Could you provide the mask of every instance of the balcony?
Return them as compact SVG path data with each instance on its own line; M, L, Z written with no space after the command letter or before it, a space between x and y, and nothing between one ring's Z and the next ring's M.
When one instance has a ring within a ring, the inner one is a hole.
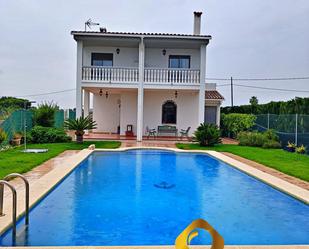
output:
M145 68L144 77L144 81L147 85L147 83L154 84L171 84L171 85L175 84L192 85L196 85L200 83L200 70L188 69L167 69L149 68Z
M92 82L113 83L138 83L139 77L139 75L138 68L120 67L104 67L88 66L84 66L82 69L82 80L88 82Z
M171 85L198 86L200 83L200 70L192 69L182 69L144 68L144 83L150 85ZM82 67L82 81L92 83L115 83L134 84L139 82L139 72L138 68L128 67L109 67L87 66Z

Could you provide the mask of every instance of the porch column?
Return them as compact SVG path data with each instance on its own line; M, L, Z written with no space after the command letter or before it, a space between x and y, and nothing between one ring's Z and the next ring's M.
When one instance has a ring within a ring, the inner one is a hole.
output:
M144 79L144 48L145 50L143 39L142 37L141 40L139 44L139 79L138 90L137 109L137 141L142 141L143 133L143 109L144 91L143 87Z
M77 41L77 59L76 78L76 118L77 118L81 117L82 113L82 89L81 85L82 77L82 58L83 46L83 42L81 41Z
M206 44L202 44L200 48L200 81L199 100L199 104L198 119L198 123L204 123L205 105L205 98L206 80Z
M84 90L84 117L87 117L89 115L90 101L90 92L88 90Z
M220 122L221 108L221 101L218 105L217 103L217 114L216 118L217 118L216 122L218 127L220 127Z

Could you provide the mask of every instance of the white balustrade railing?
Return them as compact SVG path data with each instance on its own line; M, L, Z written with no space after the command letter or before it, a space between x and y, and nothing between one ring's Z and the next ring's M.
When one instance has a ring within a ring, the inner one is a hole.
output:
M145 83L169 83L173 84L175 83L186 84L199 84L200 82L200 70L188 69L170 69L150 68L145 68L144 79Z
M139 72L138 68L122 67L110 67L88 66L84 66L82 69L82 80L92 82L100 82L115 83L119 82L128 83L138 83L139 79ZM172 69L168 68L164 69L156 68L144 68L144 83L167 84L200 84L200 70L190 69Z
M84 66L82 69L82 80L86 81L105 82L126 82L131 83L138 82L139 79L138 74L138 68L121 67L108 67L88 66Z

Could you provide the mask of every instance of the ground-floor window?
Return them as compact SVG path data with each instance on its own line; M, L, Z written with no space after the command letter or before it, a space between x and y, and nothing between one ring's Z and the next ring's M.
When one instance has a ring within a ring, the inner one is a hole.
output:
M170 101L166 101L162 106L162 124L176 124L177 116L177 106L173 101L169 100Z

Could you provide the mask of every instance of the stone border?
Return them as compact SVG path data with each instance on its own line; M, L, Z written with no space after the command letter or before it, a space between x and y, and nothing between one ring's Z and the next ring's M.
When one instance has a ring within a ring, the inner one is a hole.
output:
M137 146L135 147L129 147L113 149L97 149L93 150L85 149L67 159L63 163L63 167L57 167L45 175L30 186L31 190L30 201L30 207L32 207L42 199L50 192L84 160L92 153L95 151L117 152L140 149L145 149L164 150L183 153L202 153L207 154L234 167L243 172L262 181L263 182L302 201L307 204L309 204L309 191L296 186L283 180L263 172L216 151L196 150L183 150L174 148L158 147L147 147ZM67 248L96 249L114 249L118 248L123 249L158 249L174 249L174 246L77 246L79 247L70 246L68 247L14 247L17 249L27 248L31 249L48 248L69 249ZM309 249L309 245L305 245L259 246L251 245L253 246L225 246L226 249ZM8 214L0 219L0 234L4 233L12 224L11 221L11 204L10 195L5 199L4 212ZM18 205L17 215L19 219L24 213L24 209L23 205ZM24 195L18 195L18 203L24 203ZM201 249L207 249L211 246L192 246L192 248ZM13 248L11 247L0 247L3 248Z
M31 208L43 198L57 186L57 184L73 171L80 163L90 155L93 151L87 149L83 149L78 153L66 159L62 162L61 167L58 167L52 170L48 173L43 176L32 184L30 184L30 198L29 203ZM11 194L4 197L4 212L6 215L0 218L0 235L4 233L12 224L12 205ZM24 192L23 188L17 191L18 195L17 202L17 221L23 214L24 216L25 209L24 205L25 201L24 196Z

